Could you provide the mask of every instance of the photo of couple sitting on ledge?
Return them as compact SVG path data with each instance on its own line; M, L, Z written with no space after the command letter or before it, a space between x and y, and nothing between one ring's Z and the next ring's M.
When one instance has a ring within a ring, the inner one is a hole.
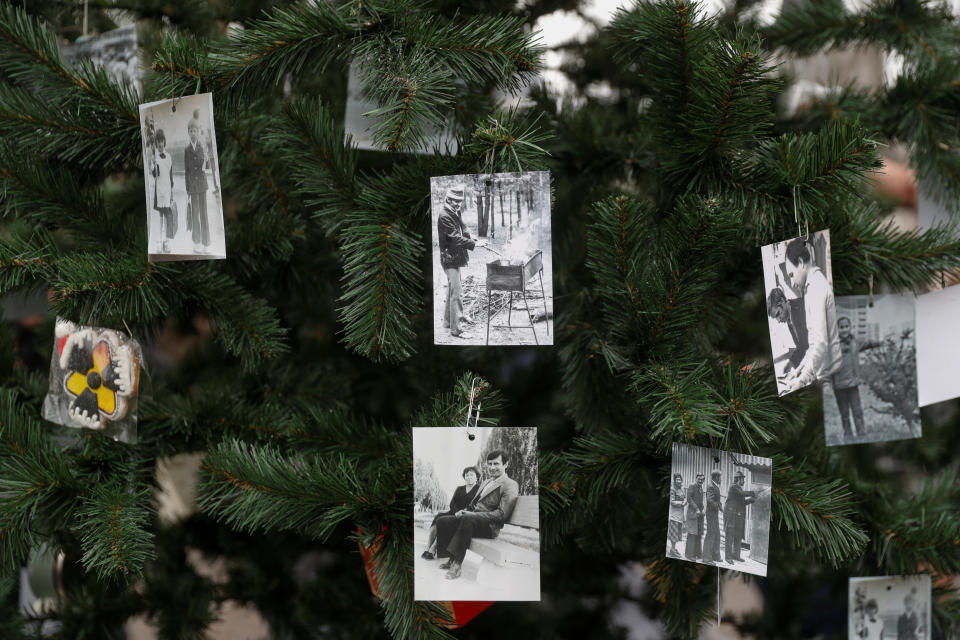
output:
M537 485L536 428L478 428L469 430L477 437L470 441L466 427L454 428L419 428L414 430L415 551L415 595L418 600L539 600L539 527Z

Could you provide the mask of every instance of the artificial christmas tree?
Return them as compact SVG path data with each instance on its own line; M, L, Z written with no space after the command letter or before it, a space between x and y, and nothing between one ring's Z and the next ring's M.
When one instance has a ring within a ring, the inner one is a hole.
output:
M54 614L64 638L112 638L129 618L144 614L164 637L202 638L226 601L252 603L277 638L448 637L449 608L413 599L412 426L465 425L470 401L483 398L479 424L538 426L543 603L497 603L454 634L621 638L611 613L634 602L671 637L693 637L717 615L717 569L664 557L672 444L683 443L773 458L770 547L762 613L732 621L757 637L841 636L849 576L933 574L933 633L955 633L960 609L947 577L960 569L955 401L923 411L923 439L826 449L818 389L778 398L769 358L759 247L804 232L829 229L836 295L867 294L872 282L893 292L918 292L960 265L960 240L948 226L916 234L891 227L872 191L880 142L908 143L911 164L944 202L957 203L958 29L948 10L923 1L881 1L852 14L838 1L788 3L772 26L750 19L743 1L713 19L684 1L642 2L618 12L609 27L564 50L574 98L565 102L535 86L519 108L507 95L535 83L544 55L530 26L538 17L579 3L320 2L87 2L91 31L106 31L124 20L139 19L148 70L141 94L88 64L75 69L63 62L58 45L77 36L83 5L45 1L0 6L0 198L5 214L0 241L0 292L47 292L51 310L39 324L2 331L0 413L0 627L8 637L28 636L27 619L16 609L16 575L31 550L47 542L79 559L84 572ZM550 169L556 347L434 347L430 327L430 177ZM149 263L138 104L212 92L226 233L226 261ZM144 347L135 445L90 432L66 442L50 438L41 414L55 317L135 335ZM828 92L806 99L799 111L777 114L776 100L787 86L771 60L854 43L871 43L903 55L905 72L889 89ZM176 523L156 517L153 494L156 461L185 452L202 454L196 514ZM373 140L389 152L357 151L342 137L346 82L351 62L377 111ZM451 110L462 131L456 156L431 147L431 133L445 126ZM380 599L371 596L356 543L371 551ZM215 578L201 569L196 558L223 558L227 569ZM623 584L642 565L648 587L634 592Z

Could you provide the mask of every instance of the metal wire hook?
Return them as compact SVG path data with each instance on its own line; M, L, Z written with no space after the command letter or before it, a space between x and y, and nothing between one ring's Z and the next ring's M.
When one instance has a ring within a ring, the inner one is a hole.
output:
M482 401L477 402L477 408L472 427L471 425L471 416L473 416L473 407L474 403L477 380L475 377L472 381L468 411L466 418L466 426L469 440L473 441L477 437L473 431L477 427L482 405Z
M799 221L798 215L797 198L797 189L796 185L793 185L792 190L794 219L798 229L797 234L798 237L802 236L801 227Z

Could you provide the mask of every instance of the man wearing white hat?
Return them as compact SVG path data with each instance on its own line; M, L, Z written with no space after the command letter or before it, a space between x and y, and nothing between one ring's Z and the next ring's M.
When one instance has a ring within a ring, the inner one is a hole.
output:
M476 246L461 218L464 196L462 188L447 189L444 202L444 209L437 221L441 265L447 277L448 287L443 324L450 329L450 335L459 338L468 338L473 337L461 329L460 324L464 318L461 291L460 268L466 266L469 260L468 251L473 250Z

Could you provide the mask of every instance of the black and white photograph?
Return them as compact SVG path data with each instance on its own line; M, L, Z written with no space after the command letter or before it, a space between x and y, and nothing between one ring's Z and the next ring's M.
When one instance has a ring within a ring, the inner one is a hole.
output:
M911 295L886 294L874 296L842 296L836 298L838 332L842 357L840 366L823 385L823 405L825 438L827 446L886 441L922 437L917 388L915 310L915 297Z
M550 172L534 172L443 176L431 178L431 194L433 243L434 345L553 345L553 299L550 186Z
M782 396L815 383L827 381L840 364L841 357L831 267L829 230L825 230L808 235L761 247L768 321L773 361L779 395Z
M141 72L136 26L131 24L94 36L81 37L72 43L61 47L61 53L66 62L78 67L82 61L88 61L96 67L105 69L112 79L119 84L130 86L138 93L140 92Z
M767 574L772 482L772 459L690 445L673 443L666 556L762 576Z
M960 286L954 285L917 296L916 317L916 329L917 373L919 405L923 407L960 397L960 378L957 374L960 369L960 342L957 338L957 320L960 316Z
M849 579L848 637L852 639L873 640L928 640L932 639L931 618L931 582L929 574L910 576L858 577Z
M350 65L348 78L344 127L345 137L350 136L353 145L360 150L379 151L387 151L386 147L374 141L374 133L379 117L374 113L380 108L377 103L364 94L362 82L355 63ZM453 122L453 114L450 113L450 123L444 128L431 131L425 138L423 146L412 150L414 153L427 154L433 153L434 148L448 154L456 154L458 147L456 132Z
M213 118L212 93L207 93L140 105L143 142L143 157L148 226L148 254L151 261L210 259L226 258L222 201L216 139Z
M540 561L537 429L516 427L420 427L413 429L414 481L414 567L415 599L429 601L540 601Z

